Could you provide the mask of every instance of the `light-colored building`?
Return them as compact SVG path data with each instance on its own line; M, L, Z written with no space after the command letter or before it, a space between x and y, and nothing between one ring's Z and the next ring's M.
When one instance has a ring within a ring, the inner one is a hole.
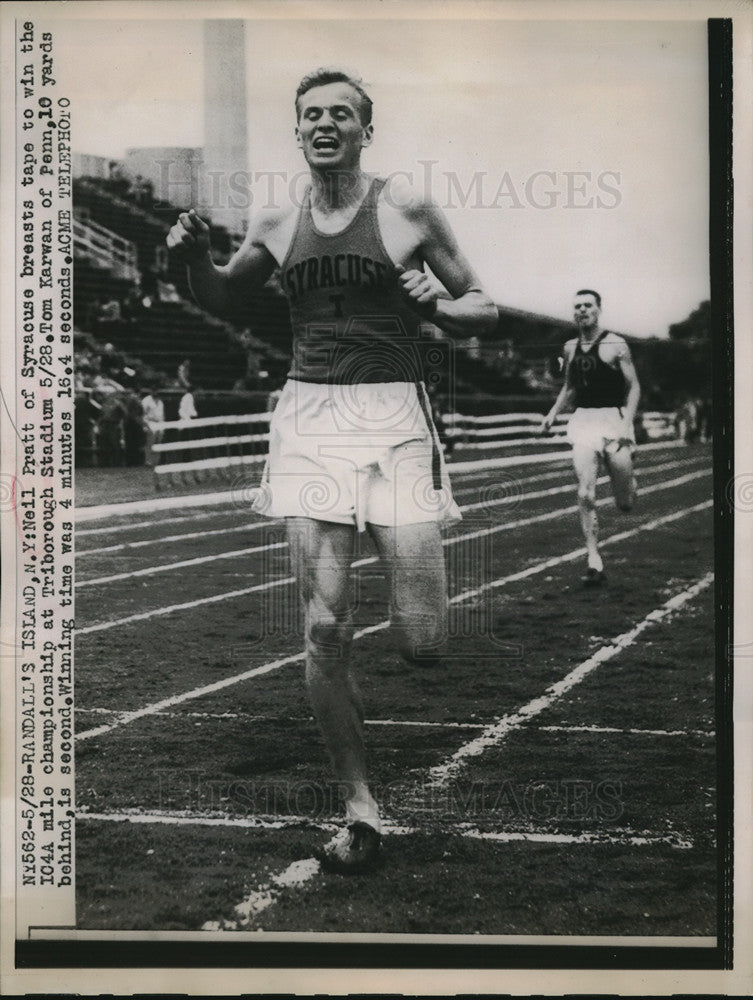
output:
M74 178L87 177L91 177L101 179L107 179L110 175L110 170L111 158L90 154L73 152L72 156L72 168Z
M123 175L133 182L139 178L152 183L155 201L168 203L182 209L199 204L202 150L198 148L188 147L148 147L144 148L128 148L120 165Z
M216 224L224 226L233 233L243 233L249 210L248 184L249 176L246 83L246 59L244 22L240 20L207 20L204 27L205 92L204 97L204 151L200 207Z

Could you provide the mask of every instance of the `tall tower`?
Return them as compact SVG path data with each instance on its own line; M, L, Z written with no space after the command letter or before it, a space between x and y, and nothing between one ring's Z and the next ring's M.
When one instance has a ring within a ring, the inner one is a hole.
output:
M248 149L244 22L240 20L207 20L204 27L205 94L204 99L204 148L201 191L201 208L216 224L225 226L233 233L243 233L248 215Z

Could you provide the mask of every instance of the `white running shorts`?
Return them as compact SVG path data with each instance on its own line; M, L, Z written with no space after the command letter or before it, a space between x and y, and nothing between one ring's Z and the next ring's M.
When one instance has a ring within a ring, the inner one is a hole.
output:
M352 525L363 531L366 523L391 526L434 521L446 526L462 519L454 498L434 425L429 426L414 383L403 382L332 385L288 380L270 420L269 453L260 488L251 508L256 512L274 518L295 516ZM441 489L435 491L432 463L438 452Z
M568 421L567 436L572 446L586 448L602 454L616 448L624 434L623 418L619 407L590 407L576 409ZM636 446L632 427L629 437L631 450Z

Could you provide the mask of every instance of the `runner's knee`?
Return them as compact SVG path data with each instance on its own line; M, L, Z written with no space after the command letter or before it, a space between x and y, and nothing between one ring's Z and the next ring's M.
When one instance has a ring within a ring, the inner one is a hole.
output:
M334 655L343 655L351 643L354 630L347 610L339 614L332 612L323 612L319 610L316 616L309 621L307 632L308 645L321 652L329 652Z
M393 615L391 628L399 653L404 660L411 665L426 667L436 666L442 660L442 647L445 636L445 629L442 621L410 621L400 616Z
M591 487L580 487L578 490L578 503L584 508L588 510L593 510L595 507L595 489Z
M441 662L443 657L439 646L423 646L405 641L399 643L399 652L404 661L410 665L425 668L432 668L438 666Z

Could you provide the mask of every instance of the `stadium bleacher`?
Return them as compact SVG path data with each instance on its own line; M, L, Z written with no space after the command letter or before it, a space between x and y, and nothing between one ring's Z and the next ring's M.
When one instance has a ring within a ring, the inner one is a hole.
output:
M259 409L259 399L282 382L289 365L291 337L287 303L276 275L252 297L244 313L221 321L194 304L183 264L166 252L165 237L179 209L154 201L151 191L117 176L109 179L80 177L74 181L75 236L74 303L77 327L101 346L108 344L133 359L138 375L126 388L132 394L156 384L177 396L182 390L176 373L183 361L190 360L192 390L202 395L201 416L249 413ZM426 377L437 406L450 410L462 399L462 410L470 415L518 412L544 413L557 390L558 375L553 361L571 329L567 322L501 306L496 334L483 343L450 343L438 329L432 333L448 346L439 365ZM211 227L213 257L220 263L228 259L238 242L222 227ZM133 411L133 399L125 399L124 409ZM88 448L92 462L97 463L96 449ZM87 401L95 400L89 387ZM114 315L106 309L114 303Z

